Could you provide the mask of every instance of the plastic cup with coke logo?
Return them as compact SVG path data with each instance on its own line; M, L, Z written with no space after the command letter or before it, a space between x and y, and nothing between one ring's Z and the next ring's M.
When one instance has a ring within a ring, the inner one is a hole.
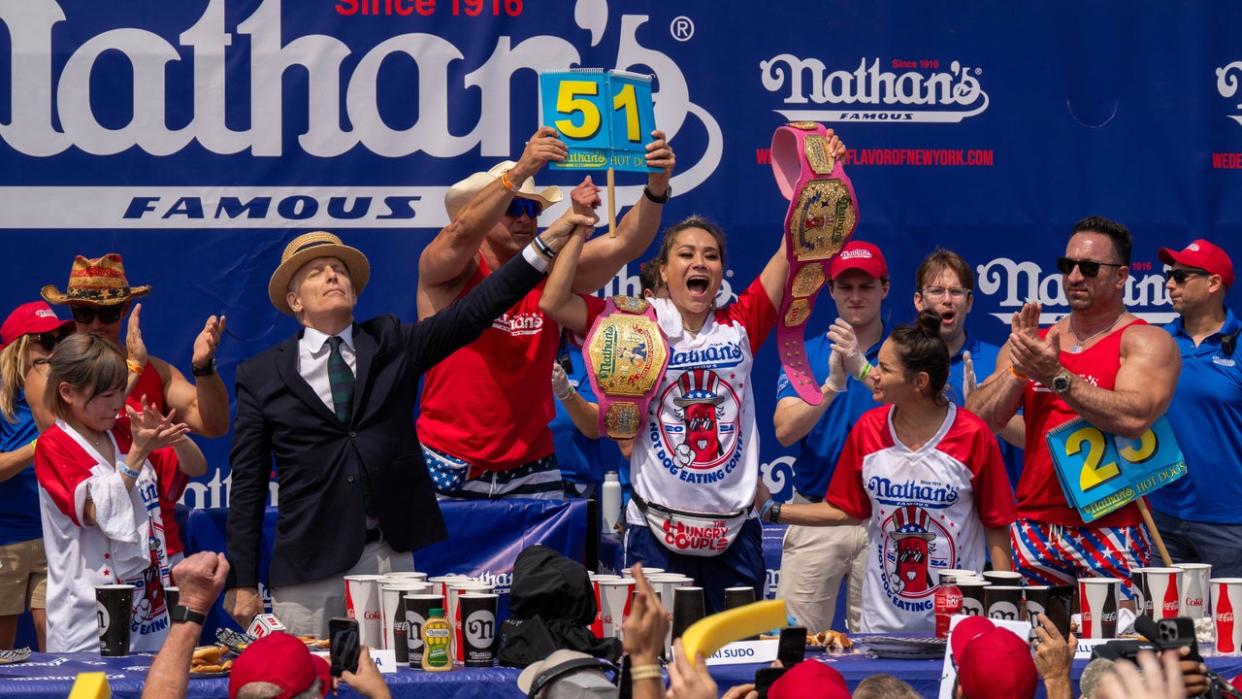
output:
M615 580L608 579L599 581L601 607L600 612L602 623L602 638L621 638L624 619L629 615L636 586L636 581L632 578L619 578Z
M345 575L346 611L348 617L356 620L359 628L359 643L372 648L384 648L384 639L381 608L381 599L379 582L383 576L370 574Z
M1144 567L1131 569L1132 584L1136 592L1136 612L1154 620L1179 617L1180 613L1184 571L1176 567Z
M1116 637L1119 600L1122 581L1116 578L1094 577L1078 579L1079 587L1079 605L1081 621L1080 637L1086 639L1101 639Z
M1242 624L1237 623L1236 616L1239 610L1242 610L1242 578L1214 578L1209 581L1212 610L1214 616L1217 653L1223 655L1242 655Z
M1212 565L1204 563L1176 563L1172 566L1183 570L1182 602L1181 615L1197 620L1208 616L1207 604L1209 585Z

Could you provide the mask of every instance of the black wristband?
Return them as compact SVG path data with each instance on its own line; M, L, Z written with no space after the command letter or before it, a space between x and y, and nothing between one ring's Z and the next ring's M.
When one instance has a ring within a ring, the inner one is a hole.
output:
M779 523L779 521L782 505L781 503L776 503L769 512L769 523Z
M672 192L671 187L668 187L663 195L658 197L650 190L648 186L644 186L644 196L650 201L657 204L664 204L668 202L671 197Z
M216 362L213 356L206 366L202 367L191 365L192 375L196 377L205 377L214 375L216 372Z
M533 239L536 249L542 254L550 259L554 259L557 253L551 249L549 245L543 241L539 236L535 236Z

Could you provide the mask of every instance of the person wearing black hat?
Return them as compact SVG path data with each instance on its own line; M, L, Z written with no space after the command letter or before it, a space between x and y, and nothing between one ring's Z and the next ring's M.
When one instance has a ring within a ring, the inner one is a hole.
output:
M345 613L343 573L366 574L413 569L411 551L445 537L445 529L411 420L422 373L475 338L498 316L540 282L550 263L545 250L555 255L576 225L594 226L595 217L567 213L541 234L539 238L455 304L416 323L402 323L392 314L356 323L353 309L369 278L370 266L363 253L322 230L298 236L287 246L268 286L269 299L277 309L298 319L301 331L240 365L236 374L237 413L231 453L232 481L227 532L228 557L234 568L225 607L243 627L264 609L257 587L260 577L260 549L273 460L281 485L276 533L267 583L272 589L275 614L295 633L327 636L329 618Z

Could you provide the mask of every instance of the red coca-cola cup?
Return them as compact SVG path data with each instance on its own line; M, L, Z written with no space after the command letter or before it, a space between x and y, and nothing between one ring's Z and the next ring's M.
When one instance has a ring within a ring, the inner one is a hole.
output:
M1212 578L1210 582L1212 610L1214 616L1216 637L1216 649L1218 654L1227 655L1242 655L1242 626L1235 621L1236 610L1242 607L1242 578Z
M1153 619L1174 618L1180 615L1181 601L1183 586L1183 570L1173 567L1147 567L1131 569L1132 580L1136 593L1136 612Z
M1079 578L1079 607L1081 615L1081 639L1096 639L1115 638L1116 632L1121 580L1114 578Z

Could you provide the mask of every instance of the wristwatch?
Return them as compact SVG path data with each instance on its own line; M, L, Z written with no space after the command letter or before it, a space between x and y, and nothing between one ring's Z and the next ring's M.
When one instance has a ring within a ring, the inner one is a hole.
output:
M216 373L216 361L214 357L203 367L191 365L192 375L196 377L203 377L210 376Z
M782 507L782 503L776 503L769 509L768 516L768 522L773 523L779 523L780 516Z
M1068 370L1062 369L1059 373L1054 376L1050 387L1053 392L1059 395L1063 395L1069 391L1071 384L1071 377L1073 376Z
M191 610L187 607L182 605L176 605L171 607L169 614L172 623L192 622L204 626L206 619L205 615Z

